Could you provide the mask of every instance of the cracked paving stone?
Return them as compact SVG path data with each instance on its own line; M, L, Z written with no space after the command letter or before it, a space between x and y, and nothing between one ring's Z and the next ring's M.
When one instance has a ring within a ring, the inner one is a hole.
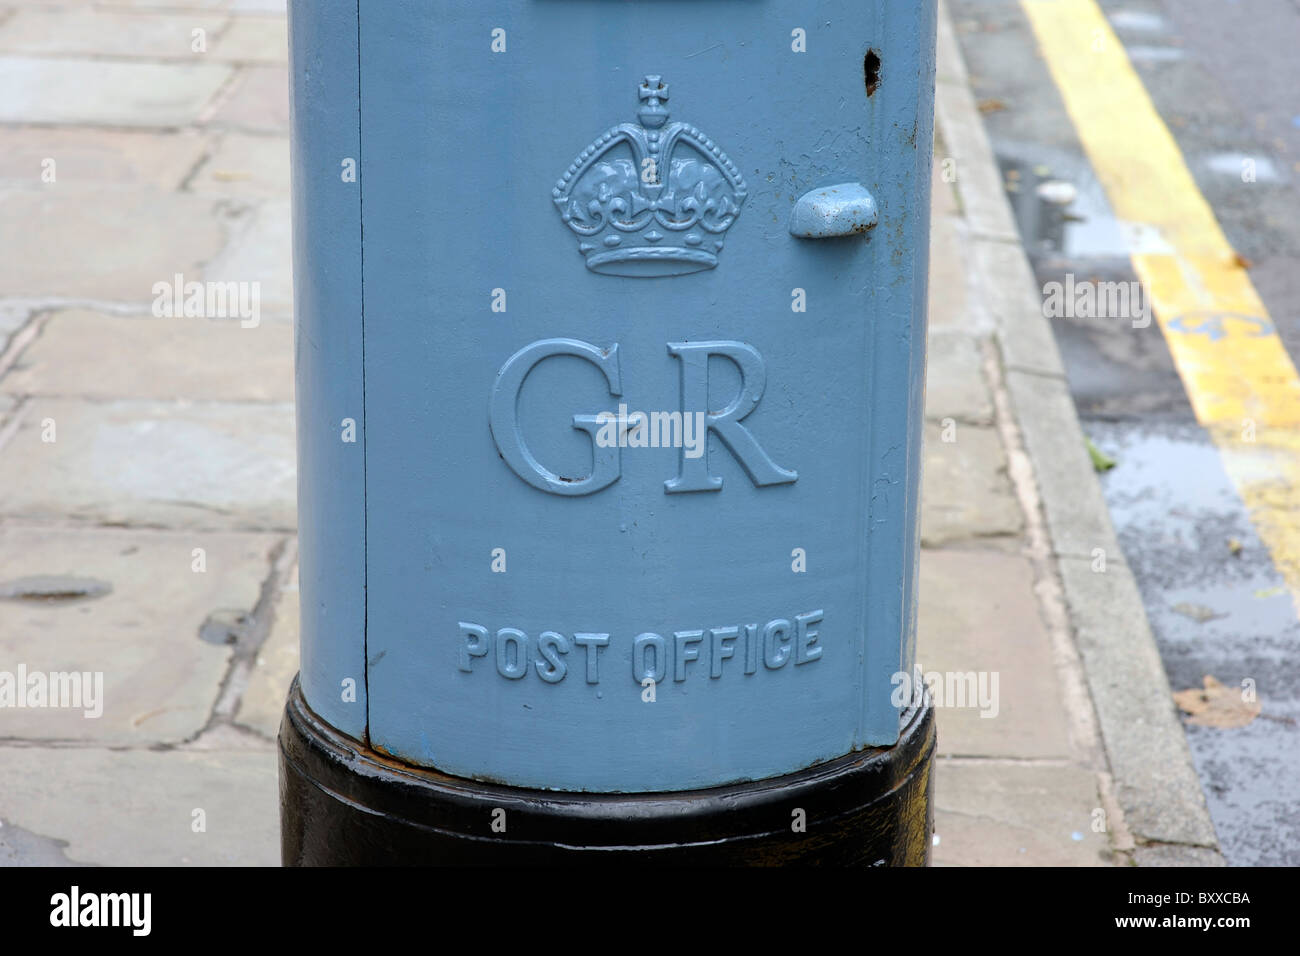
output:
M263 318L291 317L293 304L292 266L291 206L288 198L264 201L255 209L250 224L230 241L227 249L204 269L206 281L258 283L261 314Z
M296 567L286 578L291 584L280 594L270 634L258 652L235 719L237 723L247 726L272 739L276 737L292 680L299 668L299 597Z
M81 706L0 708L0 737L12 739L79 741L121 746L141 746L179 742L199 732L207 723L229 666L231 649L202 641L198 631L214 608L254 608L270 569L270 553L278 538L261 535L200 532L191 533L9 526L0 530L0 583L44 573L108 581L113 590L92 599L10 599L0 601L0 698L7 672L16 686L20 666L28 673L77 672L102 675L102 685L92 676L90 687L103 690L98 701L80 700ZM203 549L204 572L194 571L196 547ZM0 817L5 814L0 787Z
M196 193L228 196L245 201L251 198L283 199L290 194L290 149L288 136L252 135L232 131L223 136L219 148L204 161L189 185L190 190Z
M151 187L164 191L176 190L203 155L211 136L192 130L163 132L101 129L97 128L0 127L0 186L45 191L60 187ZM48 160L53 160L54 183L45 181Z
M289 110L287 69L284 65L244 67L234 82L234 90L209 121L210 126L273 132L286 132L289 124Z
M123 317L82 310L71 310L54 314L0 382L0 390L10 394L108 399L117 398L169 400L290 402L294 399L293 330L290 322L266 321L245 329L237 319ZM104 363L104 355L131 355L130 361Z

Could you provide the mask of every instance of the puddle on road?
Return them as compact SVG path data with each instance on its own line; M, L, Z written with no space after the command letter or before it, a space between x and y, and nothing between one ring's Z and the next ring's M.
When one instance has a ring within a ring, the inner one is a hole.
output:
M1076 259L1128 259L1130 247L1129 229L1112 214L1103 187L1096 179L1086 162L1068 155L1035 147L1026 147L1014 154L1003 152L998 157L1004 184L1030 258L1061 257ZM1071 202L1062 203L1060 194L1065 192L1057 183L1070 185Z
M1294 651L1300 643L1300 623L1295 606L1223 468L1218 452L1204 431L1194 423L1085 421L1084 429L1102 451L1118 460L1117 466L1099 477L1125 557L1134 574L1173 691L1201 686L1207 674L1236 689L1251 680L1262 711L1248 726L1231 729L1185 725L1187 739L1227 861L1234 865L1295 865L1300 862L1300 817L1295 811L1293 794L1300 793L1300 763L1281 757L1294 752L1300 728L1300 665Z
M1170 614L1168 638L1176 642L1189 635L1241 633L1249 643L1233 651L1239 661L1266 638L1281 652L1300 638L1300 620L1265 545L1260 541L1208 435L1196 424L1086 421L1083 428L1103 452L1117 460L1117 466L1099 477L1108 507L1132 569L1156 599L1147 610ZM1177 612L1178 605L1212 610L1213 616ZM1300 704L1300 683L1292 687ZM1290 631L1290 640L1278 639Z
M1161 249L1163 240L1153 231L1122 222L1112 214L1104 190L1083 159L1035 145L999 143L999 163L1024 244L1045 303L1052 282L1074 290L1086 284L1122 283L1128 288L1130 306L1146 301L1131 266L1130 249ZM1158 325L1133 315L1081 314L1079 308L1058 316L1047 309L1080 415L1107 417L1155 414L1191 415L1185 391Z

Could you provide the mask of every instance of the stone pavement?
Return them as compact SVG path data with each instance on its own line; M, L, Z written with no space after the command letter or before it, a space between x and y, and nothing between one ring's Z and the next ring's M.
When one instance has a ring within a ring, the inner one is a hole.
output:
M275 864L279 855L274 734L297 659L292 346L284 0L118 0L93 4L0 0L0 306L0 669L103 672L103 714L92 719L76 709L0 710L0 863ZM942 142L936 150L919 647L923 670L940 674L935 863L1100 865L1124 861L1131 844L1109 792L1106 764L1035 498L1033 471L1012 420L988 311L967 292L974 262L957 185L944 180ZM155 284L196 281L260 282L259 320L158 317ZM954 692L969 673L976 700L957 701Z
M936 865L1104 865L1122 862L1113 842L1117 822L1091 708L1054 581L1030 468L1009 410L990 317L968 289L968 274L974 269L956 184L943 179L944 144L937 141L933 194L926 446L923 491L918 656L923 672L935 675L939 755L935 782L936 838L932 856Z
M102 672L102 716L86 717L83 709L0 709L0 863L277 864L279 859L275 736L286 689L297 665L294 438L285 18L283 0L125 0L92 4L0 1L0 355L0 670ZM181 281L259 282L258 319L171 317L155 315L156 283L170 283Z

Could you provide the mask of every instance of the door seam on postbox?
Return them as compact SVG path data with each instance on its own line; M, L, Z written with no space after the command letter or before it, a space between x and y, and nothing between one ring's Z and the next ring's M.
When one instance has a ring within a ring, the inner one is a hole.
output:
M368 455L366 370L364 217L364 139L362 93L361 0L356 1L357 44L357 141L360 298L360 344L362 461L362 618L363 682L365 698L365 721L363 729L363 742L370 747L370 710L368 632L369 617L368 600L368 574L369 570L368 537L369 510L368 505Z

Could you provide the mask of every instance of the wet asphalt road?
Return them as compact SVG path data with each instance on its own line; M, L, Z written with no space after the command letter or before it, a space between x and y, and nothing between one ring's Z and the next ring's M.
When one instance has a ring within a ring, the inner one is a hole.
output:
M1225 856L1231 865L1300 865L1300 618L1204 431L1198 426L1158 325L1136 330L1127 320L1069 318L1052 320L1084 431L1119 464L1102 476L1103 489L1127 560L1135 572L1172 688L1200 687L1205 674L1236 688L1253 679L1263 711L1241 729L1187 726L1187 736ZM1300 0L1150 0L1100 3L1233 247L1249 262L1249 273L1295 363L1300 366L1300 47ZM1123 230L1112 216L1017 0L949 0L958 35L1039 283L1064 280L1133 281ZM1243 182L1243 161L1252 160L1254 182Z

